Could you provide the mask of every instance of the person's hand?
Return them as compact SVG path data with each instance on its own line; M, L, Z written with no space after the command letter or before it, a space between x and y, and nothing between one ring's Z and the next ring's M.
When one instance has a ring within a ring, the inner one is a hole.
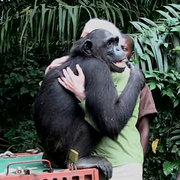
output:
M65 69L63 69L63 73L64 77L59 77L58 80L61 85L70 91L74 93L77 98L81 101L83 101L85 98L85 77L83 72L80 66L77 63L76 67L78 74L79 75L75 75L72 70L68 67Z
M47 73L50 69L51 69L61 65L66 61L67 61L67 60L69 56L64 56L60 58L58 58L52 61L50 65L46 68L45 73L46 75Z

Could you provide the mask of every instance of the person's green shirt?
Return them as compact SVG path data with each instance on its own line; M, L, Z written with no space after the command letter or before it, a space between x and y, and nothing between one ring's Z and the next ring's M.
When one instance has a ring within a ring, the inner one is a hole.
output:
M102 138L102 139L99 143L94 150L93 154L107 158L111 163L112 163L113 167L119 166L131 163L138 163L142 164L143 162L143 150L140 141L140 135L136 127L137 119L138 119L139 99L138 102L137 102L132 116L126 125L123 129L119 134L116 140L113 140L106 136ZM122 92L126 85L127 84L130 72L128 68L127 70L126 70L122 73L112 73L112 78L115 86L119 94ZM93 122L88 114L87 112L85 118L93 127L97 128L95 124Z

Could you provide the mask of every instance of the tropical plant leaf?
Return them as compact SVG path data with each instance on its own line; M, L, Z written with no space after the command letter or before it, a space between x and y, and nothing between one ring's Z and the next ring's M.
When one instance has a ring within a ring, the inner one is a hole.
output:
M145 22L152 26L157 27L157 24L153 21L147 18L139 18L141 19Z
M176 140L174 141L179 140L180 140L180 134L178 135L176 135L170 138L170 140Z
M171 17L168 12L165 12L161 10L156 10L156 11L167 19L170 19Z
M177 161L169 162L171 161L165 161L163 164L163 171L166 176L167 176L173 172L173 170L177 170L176 171L178 170L179 162Z
M171 132L173 134L180 134L180 129L176 129Z
M179 15L172 7L168 6L164 6L174 17L179 18Z
M171 6L175 8L180 11L180 5L178 4L168 4Z
M139 32L143 33L143 29L142 28L139 24L139 22L135 21L130 23L133 24L133 25Z

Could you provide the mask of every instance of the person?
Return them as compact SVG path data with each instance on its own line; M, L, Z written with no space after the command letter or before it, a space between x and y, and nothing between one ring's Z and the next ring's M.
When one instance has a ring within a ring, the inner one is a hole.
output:
M179 171L178 169L176 180L180 180L180 168L179 166Z
M103 137L102 141L97 146L94 151L95 154L106 157L113 165L113 175L112 179L126 179L141 180L142 178L143 151L140 141L140 136L136 127L137 118L138 114L138 104L137 102L133 115L125 127L121 132L116 140L112 140L107 137ZM67 89L73 92L80 101L82 101L81 106L85 99L85 91L84 86L85 82L85 78L81 68L77 64L77 70L79 74L75 75L70 68L64 69L64 77L58 79L60 83ZM115 84L119 93L122 92L123 88L122 84L125 86L127 82L129 75L130 70L127 66L126 69L122 74L116 73L112 73L112 77ZM83 36L95 29L102 28L102 20L94 19L87 22L83 31L82 36ZM55 65L61 64L61 59L56 59ZM103 20L103 28L105 23L109 25L109 22ZM122 65L126 66L125 63L120 64L116 65L122 67ZM46 72L51 69L52 64L48 67ZM93 30L94 22L95 21L96 26ZM106 26L106 30L109 30L109 26ZM120 40L122 35L119 34ZM143 124L141 124L140 129L142 128ZM97 26L99 22L99 28ZM86 118L90 118L87 115Z
M140 134L141 142L143 148L144 156L146 155L148 149L149 135L149 131L150 121L151 121L156 117L157 113L156 107L154 101L152 94L147 84L146 84L144 88L142 90L140 94L140 99L139 112L137 126L138 129ZM120 44L125 53L128 60L131 61L132 57L133 57L135 52L134 49L134 42L132 38L126 34L121 34Z

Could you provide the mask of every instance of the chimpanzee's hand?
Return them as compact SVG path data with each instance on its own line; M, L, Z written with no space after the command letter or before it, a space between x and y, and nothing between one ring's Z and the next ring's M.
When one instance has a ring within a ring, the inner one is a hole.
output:
M140 87L140 89L144 88L145 84L145 77L143 72L139 67L135 66L132 62L128 62L128 65L131 71L131 78L135 80L132 81L137 82L138 82L137 87Z
M126 61L127 66L131 69L135 67L133 63L129 61Z

